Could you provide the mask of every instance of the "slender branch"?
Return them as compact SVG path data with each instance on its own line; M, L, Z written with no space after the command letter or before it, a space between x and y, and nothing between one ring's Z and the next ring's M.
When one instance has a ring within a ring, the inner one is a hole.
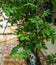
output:
M0 35L16 35L13 33L0 33Z

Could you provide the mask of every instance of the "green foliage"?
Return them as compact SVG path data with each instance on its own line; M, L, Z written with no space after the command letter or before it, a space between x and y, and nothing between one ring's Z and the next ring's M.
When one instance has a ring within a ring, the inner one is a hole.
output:
M31 52L32 51L26 49L24 50L15 56L19 59L24 58L25 58L25 59L30 56Z
M0 22L4 20L0 19Z
M56 64L56 53L52 54L51 54L47 56L47 62L52 65Z
M49 9L45 11L44 10L42 17L49 16L47 15L51 14Z
M19 0L13 1L15 0L10 0L9 2L7 1L6 0L4 4L1 5L3 6L1 6L3 10L6 14L8 17L9 15L9 22L12 24L17 24L17 28L18 26L17 30L18 31L14 33L17 35L19 42L19 44L14 48L12 50L11 55L10 53L11 57L12 57L16 56L20 58L23 57L27 56L25 57L27 57L29 53L28 54L29 50L31 53L33 49L36 48L38 52L39 50L40 52L41 48L47 49L46 44L45 46L45 41L47 41L51 40L52 42L53 43L54 43L54 39L56 39L56 34L54 30L55 29L52 29L51 25L52 27L52 25L46 22L45 17L46 15L47 17L50 13L50 10L44 10L44 12L42 9L44 1L45 0ZM20 47L21 47L26 51L19 53L21 54L17 54L17 52ZM18 25L18 22L22 24ZM40 17L39 10L41 14L41 15ZM41 9L42 11L40 11ZM20 21L21 20L23 21Z
M56 0L51 0L54 7L56 8Z
M10 59L16 57L19 61L21 58L25 58L25 59L30 56L31 52L30 50L26 49L22 50L19 52L18 50L18 52L14 54L14 53L10 55Z
M13 53L9 54L13 56L17 53L18 49L19 47L20 49L20 45L18 45L12 49L12 51Z

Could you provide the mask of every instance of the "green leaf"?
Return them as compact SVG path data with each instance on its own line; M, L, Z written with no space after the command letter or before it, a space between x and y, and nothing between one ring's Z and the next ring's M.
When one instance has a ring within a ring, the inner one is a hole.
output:
M46 44L42 45L42 49L43 48L47 50L48 49L46 45L44 45Z
M36 18L33 18L29 19L32 23L36 23L37 22Z
M0 19L0 23L1 22L4 20Z
M29 19L31 22L36 24L37 25L44 23L43 22L43 21L40 17L36 16L38 17L31 18Z
M56 35L54 35L51 37L51 41L53 45L54 44L56 40Z
M11 0L11 2L14 2L14 0Z
M10 13L7 9L5 12L6 16L10 16Z
M37 51L39 52L41 50L42 46L41 44L37 44L36 47Z
M19 41L28 40L29 42L29 35L28 37L27 33L22 33L19 38L21 40Z
M54 53L52 53L48 55L47 58L47 62L52 65L55 65L56 63L56 53L52 54Z
M15 56L17 52L20 47L20 44L19 44L11 50L10 57L13 57L11 58L15 57Z
M21 41L25 40L25 39L22 35L20 38Z
M56 0L51 0L54 7L56 8Z
M46 9L43 13L42 17L49 16L47 15L51 14L49 8L47 11Z
M49 36L50 34L50 30L48 29L44 29L41 31L44 35L45 34Z

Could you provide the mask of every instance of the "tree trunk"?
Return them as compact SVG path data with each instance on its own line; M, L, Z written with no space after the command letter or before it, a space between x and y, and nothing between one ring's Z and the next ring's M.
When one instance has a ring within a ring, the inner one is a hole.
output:
M36 49L33 49L32 52L34 54L35 58L35 65L41 65L41 63L40 59L39 54ZM30 61L29 56L26 61L27 61L27 65L30 65Z
M39 58L39 54L36 49L36 57L35 55L36 59L36 65L41 65L40 56Z
M35 48L33 52L33 53L35 56L36 60L35 61L36 65L41 65L41 63L40 59L39 54Z

